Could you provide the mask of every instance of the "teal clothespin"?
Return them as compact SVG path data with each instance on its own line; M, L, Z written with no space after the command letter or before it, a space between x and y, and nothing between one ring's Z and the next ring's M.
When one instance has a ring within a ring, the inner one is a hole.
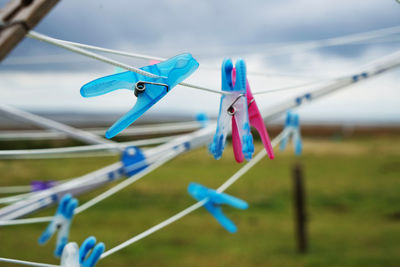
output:
M157 64L143 67L140 69L158 76L154 78L149 77L129 71L119 73L103 77L90 82L81 87L80 93L84 97L93 97L105 94L120 89L126 89L134 91L137 100L133 108L129 111L110 127L105 134L106 138L112 138L135 121L150 108L164 97L169 91L188 77L198 68L199 64L189 53L179 55Z
M282 152L286 148L289 138L291 138L294 146L295 154L296 155L301 155L302 151L302 141L300 129L299 116L298 114L294 114L289 111L288 110L285 122L285 128L286 134L282 139L280 143L280 149Z
M197 200L200 201L207 199L207 202L203 205L217 221L229 232L234 233L238 230L234 223L225 216L221 208L221 205L224 204L240 209L248 209L248 204L242 200L224 193L221 193L196 183L191 183L188 187L188 191L191 196Z

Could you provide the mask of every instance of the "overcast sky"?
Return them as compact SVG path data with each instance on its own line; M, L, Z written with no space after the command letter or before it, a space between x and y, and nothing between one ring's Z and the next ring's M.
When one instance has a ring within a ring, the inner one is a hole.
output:
M139 1L71 0L60 2L34 30L53 37L111 48L163 57L170 57L183 52L191 52L201 65L220 67L223 58L240 56L246 60L249 71L288 74L308 78L291 78L280 76L271 78L249 75L249 81L253 91L257 91L276 88L317 79L333 77L352 73L365 63L396 51L400 48L400 34L384 37L383 41L303 51L293 51L279 55L271 54L270 47L310 40L317 40L396 26L400 26L400 4L395 0L349 0L323 1L319 0L243 1L191 1L175 0L165 1L155 0ZM31 110L57 110L126 112L134 104L135 98L131 92L118 91L101 97L85 99L79 95L80 87L91 80L115 72L113 67L34 40L25 39L0 65L0 102ZM328 97L299 110L304 120L373 121L400 121L400 71L398 70ZM152 109L152 113L173 112L192 114L203 111L215 116L218 110L219 96L178 86ZM216 89L220 89L220 72L200 68L188 81ZM300 91L297 91L260 96L256 100L262 108L266 108ZM147 61L114 57L137 67L148 65ZM0 0L1 7L8 1Z

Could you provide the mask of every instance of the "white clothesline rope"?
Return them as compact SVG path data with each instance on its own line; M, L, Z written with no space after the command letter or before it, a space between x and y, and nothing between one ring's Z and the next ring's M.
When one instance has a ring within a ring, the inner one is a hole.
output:
M136 125L133 127L129 127L119 134L119 136L135 136L153 134L171 134L184 132L199 129L202 125L197 121L189 121L185 122L178 122L164 123L145 125ZM0 131L0 140L24 140L39 139L43 140L56 139L61 139L66 137L65 133L60 132L40 130L19 130L15 131ZM100 128L83 128L82 130L98 135L103 135L107 128Z
M175 157L183 151L182 147L181 149L175 149L165 154L157 159L157 160L144 170L132 176L127 178L123 181L104 192L81 205L77 207L75 211L75 215L79 214L86 210L130 185L164 164L168 161ZM0 220L0 226L6 226L27 224L42 223L51 221L53 217L49 216L47 217L42 217L21 219L9 220ZM138 162L126 168L128 172L133 169L137 169L143 166L146 166L147 162L150 158ZM77 186L86 186L90 185L90 182L85 182L75 185Z
M201 207L206 203L207 199L206 199L192 205L173 216L162 222L137 235L126 241L108 250L101 255L101 259L105 258L114 253L142 239L163 228L182 218L187 215ZM240 178L256 164L263 158L267 155L265 149L262 149L258 154L241 168L233 175L222 184L216 191L219 192L223 192L228 188ZM273 139L271 143L273 147L277 145L280 141L287 133L284 129L278 136Z
M31 190L31 186L29 185L23 185L21 186L8 186L0 187L0 194L7 194L18 193L22 193L29 192Z
M83 55L90 58L98 60L102 62L116 66L139 74L147 77L154 78L160 78L160 76L144 71L138 68L133 67L124 63L114 60L80 48L59 41L59 40L34 31L30 31L26 36L40 41L42 41L51 44L70 51L79 54Z
M24 199L32 195L35 192L29 192L31 190L31 189L27 191L29 193L26 193L15 195L10 196L6 197L0 198L0 204L4 204L11 203Z
M83 146L67 147L57 148L35 149L13 150L0 150L0 159L33 159L56 158L73 157L71 156L77 157L81 156L88 157L88 152L104 152L99 156L110 155L116 155L121 153L112 148L119 148L124 149L129 146L145 146L164 143L178 137L183 135L172 135L174 136L161 137L146 139L139 140L135 141L124 142L112 144L104 144ZM20 188L16 188L13 190L25 190L30 191L31 188L29 186L25 186ZM3 187L0 187L0 193L3 193ZM94 156L97 154L89 154L90 156ZM10 190L5 189L4 192L8 192ZM10 188L11 192L14 188Z
M376 30L358 33L352 34L336 37L318 40L313 40L296 42L292 43L278 43L273 47L265 48L264 52L258 52L254 54L261 54L265 56L274 56L278 55L287 54L320 48L334 46L336 46L354 43L358 43L362 42L376 38L383 37L391 35L400 33L400 26L395 26L393 27L385 28ZM254 50L261 47L266 45L262 44L251 47Z
M115 142L100 137L94 134L84 131L50 119L24 111L20 109L4 104L0 104L0 112L4 113L8 115L34 124L44 128L58 131L70 136L70 137L88 144L109 144L111 145Z
M64 266L57 265L42 263L34 262L30 261L26 261L14 259L0 257L0 262L14 263L15 264L25 265L37 267L66 267Z
M163 156L157 161L141 172L130 177L113 187L92 199L88 201L82 205L76 208L75 214L78 214L82 212L95 205L101 201L109 197L128 186L144 177L146 175L164 164L173 158L182 151L172 151Z
M266 50L275 53L287 53L288 51L292 52L294 48L301 49L299 50L320 48L330 46L342 45L346 44L357 43L368 41L369 43L373 39L400 33L400 26L396 26L370 31L352 34L336 37L318 40L311 40L299 42L291 42L279 43ZM80 48L101 52L122 56L125 56L138 59L162 61L166 60L167 58L160 57L143 54L135 53L112 49L91 45L75 42L52 38L52 39L64 44ZM264 44L253 46L245 46L250 50L254 50L254 48L259 48L265 46ZM204 68L220 71L220 68L206 66L202 65ZM249 72L249 74L260 75L264 75L258 72L256 73ZM268 53L256 53L259 54L268 55ZM243 52L243 46L239 46L242 48Z
M207 200L206 199L196 203L168 219L157 225L113 248L105 252L101 256L102 259L144 238L178 220L189 214L204 205ZM146 170L149 171L141 176L138 176L134 179L130 178L114 187L88 202L81 206L79 211L77 207L75 214L77 214L96 204L102 200L110 196L134 182L138 180L146 174L160 166L175 156L177 152L174 151L166 156ZM239 170L217 189L217 192L222 192L224 191L240 178L267 154L263 148L256 156ZM0 262L5 262L31 266L40 267L60 267L60 265L54 265L50 264L19 260L7 258L0 258ZM24 219L24 221L49 222L53 217L43 217L41 218ZM286 133L285 129L272 141L272 145L275 146L279 143L282 138Z
M284 91L302 88L308 86L317 84L322 82L335 81L336 79L325 80L325 79L323 80L317 80L309 82L298 84L290 86L281 87L267 90L253 92L253 96L258 95L268 94L271 93Z

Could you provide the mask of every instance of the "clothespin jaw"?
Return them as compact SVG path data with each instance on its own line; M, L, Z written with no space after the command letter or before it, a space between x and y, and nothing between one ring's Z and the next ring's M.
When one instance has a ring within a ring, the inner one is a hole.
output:
M220 206L224 204L240 209L248 209L248 204L242 200L224 193L221 193L196 183L190 183L188 187L188 191L191 196L198 201L206 200L204 206L211 215L229 232L234 233L238 230L235 224L224 215Z
M297 114L293 114L289 111L288 110L287 115L285 122L285 126L284 131L286 132L282 139L280 143L280 150L284 151L286 147L289 139L290 137L292 140L293 144L296 156L297 155L301 155L302 151L302 143L300 129L299 119L299 115Z
M115 74L97 79L86 84L81 88L80 92L83 97L92 97L102 95L120 89L124 89L133 90L137 97L137 101L133 108L110 127L107 131L105 137L112 138L135 121L145 112L167 94L170 90L189 76L198 68L199 64L190 54L186 53L174 57L160 63L140 68L159 77L152 78L129 71Z
M146 158L141 149L138 148L134 146L129 146L127 147L126 147L123 153L121 159L122 164L123 162L123 170L126 176L130 177L144 169L148 167L148 163L146 162Z
M285 122L284 127L284 135L281 140L280 143L280 150L283 151L285 150L290 136L291 136L292 133L291 128L292 113L289 110L286 114Z
M302 151L302 141L301 137L299 120L299 116L298 114L294 114L293 117L293 122L292 120L294 130L293 133L293 142L295 153L295 155L301 155Z
M92 236L90 236L83 242L79 250L79 262L82 267L94 267L100 258L105 249L105 247L104 243L100 242L101 243L96 244L96 238Z
M67 244L64 249L61 256L61 264L59 264L63 267L80 267L79 258L79 248L76 242L71 242Z
M68 241L70 227L74 214L75 209L78 205L78 201L69 194L66 194L61 200L55 215L53 219L45 230L39 238L38 240L39 244L43 245L53 236L56 231L58 231L56 244L56 248L53 254L57 257L60 257L64 248Z
M101 242L96 245L96 238L92 236L86 239L82 244L80 248L78 246L75 242L71 242L66 245L62 253L61 260L61 267L94 267L100 258L101 254L105 251L105 245ZM88 254L91 252L90 257Z
M254 149L248 116L246 97L246 67L245 63L242 59L238 59L235 65L236 73L236 80L234 83L232 76L233 64L231 59L225 59L222 65L222 69L221 86L222 90L231 93L228 95L222 95L220 103L220 108L218 116L217 127L213 140L209 147L209 151L213 155L215 159L219 159L222 155L226 143L226 139L229 132L229 126L236 127L235 131L237 130L242 147L242 151L246 158L251 158L254 151Z

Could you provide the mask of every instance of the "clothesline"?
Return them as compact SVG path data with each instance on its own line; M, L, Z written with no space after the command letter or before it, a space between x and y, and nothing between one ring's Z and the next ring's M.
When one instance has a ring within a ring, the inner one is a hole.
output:
M64 43L61 41L39 33L31 31L26 35L29 37L37 40L46 42L60 47L71 51L105 63L131 71L139 74L145 76L152 78L161 78L158 76L153 74L131 66L129 65L103 56L86 50L69 44ZM222 91L192 84L186 83L179 83L182 85L188 87L205 91L225 95L223 94L228 94Z
M392 58L388 58L385 62L378 62L379 64L374 65L365 70L362 74L353 75L330 84L319 89L300 96L272 108L264 113L265 118L271 118L279 114L283 111L291 108L298 107L304 103L309 101L320 97L342 88L348 86L357 82L361 80L369 78L385 72L399 66L400 60L398 54L393 54ZM208 132L204 137L204 140L208 140L208 135L213 133ZM203 140L202 142L195 141L196 144L203 144ZM203 138L202 135L199 135L200 138ZM154 151L160 150L159 148Z
M278 113L293 106L300 106L304 99L308 100L320 97L347 86L355 83L360 80L375 76L400 65L400 58L395 58L383 64L378 65L362 73L359 73L344 79L334 82L330 85L321 89L298 97L293 101L278 108L275 108L273 112ZM105 252L102 256L102 258L106 257L143 238L159 230L176 221L202 206L206 200L204 200L193 205L179 213L157 225L115 247ZM225 190L241 177L262 158L265 154L264 150L263 150L231 177L221 186L217 190L217 192L222 192ZM23 264L29 264L29 262L9 259L0 258L0 261L5 261ZM199 140L195 140L197 145L203 144L203 141L208 137L208 133L203 136L199 134ZM286 132L282 132L278 137L273 140L273 145L275 146L284 135ZM40 266L53 267L58 265L51 265L31 262L31 266ZM167 146L162 146L157 150L161 151L165 150ZM181 144L185 145L184 140L182 140ZM169 144L170 146L174 144Z
M103 259L112 254L140 240L165 227L180 219L194 211L203 206L207 199L201 201L196 203L180 212L166 220L156 225L113 248L107 251L102 254L101 259ZM216 191L219 192L223 192L232 185L245 174L249 170L263 158L267 155L263 148L253 159L247 163L241 168L233 175L224 182ZM0 261L39 267L60 267L62 266L35 262L18 260L5 258L0 258ZM272 145L276 146L284 136L287 132L283 131L272 141ZM119 191L120 187L107 194L114 193ZM76 213L79 213L77 208Z
M121 55L141 59L163 61L167 58L156 57L145 55L127 52L104 48L96 46L88 45L76 42L67 41L50 37L33 31L27 34L28 37L53 44L60 47L71 51L115 66L124 69L131 71L153 78L159 77L152 74L126 64L94 53L89 51L85 50L86 49L108 53L116 55ZM223 95L227 95L230 93L220 90L214 89L185 82L181 82L180 85L208 92L215 93ZM297 89L305 86L304 83L296 85L290 86L282 88L274 88L269 90L265 90L261 93L263 94L280 91L281 90ZM320 80L315 80L317 81L309 82L308 84L320 82ZM215 68L209 67L205 67L207 68L216 70Z
M161 229L167 226L180 219L201 207L208 201L205 199L192 205L173 216L162 222L137 235L115 247L107 251L102 254L101 259L105 258L114 253L140 240ZM262 159L268 154L266 152L263 148L260 152L234 174L223 183L216 191L220 193L223 192L231 186L246 173ZM274 148L287 133L286 131L282 131L278 136L273 139L271 143Z
M23 159L30 158L28 159L36 158L34 159L54 158L77 157L87 157L88 155L93 156L98 154L87 154L93 152L104 152L99 156L115 155L119 155L120 153L111 148L117 147L120 148L125 148L128 146L136 146L140 147L164 143L180 136L183 134L175 135L163 137L152 138L133 141L116 143L115 145L111 145L105 144L70 147L54 148L37 149L21 150L0 150L0 159ZM30 191L30 186L21 188ZM3 187L0 187L0 193L2 193Z
M177 149L163 155L147 168L144 170L126 179L120 183L90 200L85 203L81 205L75 210L75 214L78 214L86 210L91 207L110 196L125 188L135 182L139 180L145 176L182 152L182 150ZM29 218L25 219L5 220L0 220L0 226L39 223L51 221L53 217L51 216L49 217ZM136 163L135 162L135 166L130 166L132 170L135 168L137 169L147 165L146 160L143 160ZM88 184L88 182L83 180L79 182L74 185L75 187L90 186L90 180ZM149 159L147 157L147 162Z

